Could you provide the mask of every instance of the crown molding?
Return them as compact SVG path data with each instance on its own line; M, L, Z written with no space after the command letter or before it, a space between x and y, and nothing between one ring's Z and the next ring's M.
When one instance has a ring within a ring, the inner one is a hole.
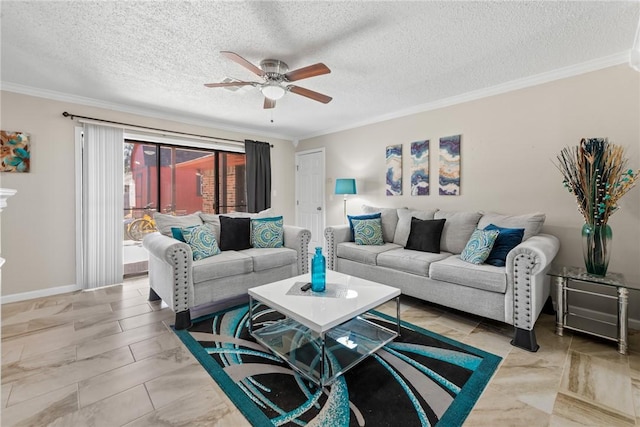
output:
M629 50L605 57L539 74L474 91L396 111L378 116L346 126L327 129L295 138L301 141L316 137L361 127L393 119L442 108L513 91L595 71L629 62Z
M326 129L308 134L296 136L292 135L266 132L220 124L212 120L200 120L182 116L167 114L152 110L124 105L43 89L26 86L8 82L0 82L0 89L6 91L59 101L106 109L153 118L178 122L207 128L247 134L262 137L268 137L289 140L296 146L295 141L302 141L315 137L357 128L393 119L442 108L538 85L618 65L629 62L629 51L624 51L616 54L520 79L435 101L381 115L347 125Z
M259 131L260 130L236 127L218 123L213 120L200 120L183 116L168 114L153 110L129 106L65 93L37 88L4 81L0 83L0 90L31 96L92 107L107 109L124 113L134 114L146 117L173 121L181 123L213 129L234 132L249 136L258 137L268 137L287 140L292 140L293 136L289 135Z

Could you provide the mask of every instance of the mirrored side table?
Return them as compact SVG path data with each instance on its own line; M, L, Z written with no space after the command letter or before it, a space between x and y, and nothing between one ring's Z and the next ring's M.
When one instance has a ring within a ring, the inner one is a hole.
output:
M628 318L628 289L637 287L625 285L624 276L618 273L608 273L605 277L592 275L586 272L586 269L579 267L564 267L554 269L547 274L552 277L552 282L555 286L557 308L556 315L556 334L562 336L563 330L567 329L589 334L618 342L618 353L627 354ZM581 317L568 312L568 292L587 294L601 298L617 300L617 325L593 318L584 318L591 327L588 329L568 324L570 317ZM593 286L591 290L579 289L571 286L571 282L577 282L602 286ZM597 291L603 287L616 287L616 296Z

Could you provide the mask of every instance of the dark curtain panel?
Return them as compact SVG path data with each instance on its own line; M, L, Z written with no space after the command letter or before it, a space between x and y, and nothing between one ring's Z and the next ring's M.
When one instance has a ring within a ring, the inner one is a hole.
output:
M270 150L270 143L245 140L246 166L247 209L250 212L254 213L271 207L271 173Z

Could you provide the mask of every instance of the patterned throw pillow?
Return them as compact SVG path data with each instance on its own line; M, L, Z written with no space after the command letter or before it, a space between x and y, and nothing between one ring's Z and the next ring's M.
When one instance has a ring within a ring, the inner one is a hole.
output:
M191 247L194 261L200 260L221 253L213 231L208 226L204 225L199 226L195 226L182 228L182 234L187 244Z
M265 218L251 219L251 236L252 246L255 248L278 248L283 247L284 234L283 227L283 219L282 215L277 217Z
M374 218L370 219L351 219L354 229L354 240L357 245L384 245L382 233L381 218Z
M370 219L381 218L381 212L376 212L376 213L361 215L354 216L350 215L347 215L348 220L350 227L350 241L354 241L355 240L354 229L354 220L361 220Z
M476 265L481 264L487 259L496 240L499 234L499 230L482 230L476 228L472 234L464 249L461 254L461 259Z

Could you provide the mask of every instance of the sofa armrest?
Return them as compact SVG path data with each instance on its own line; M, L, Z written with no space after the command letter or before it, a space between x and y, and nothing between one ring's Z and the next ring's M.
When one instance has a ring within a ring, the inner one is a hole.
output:
M193 254L189 245L157 232L144 236L143 246L149 253L149 280L150 286L162 300L166 303L177 313L188 309L194 304L194 293L192 275Z
M350 241L351 233L349 225L339 225L337 226L330 226L325 229L324 233L326 242L327 260L327 269L336 270L337 266L337 244Z
M311 239L311 232L308 230L300 227L289 225L283 225L284 233L284 246L288 248L296 250L297 252L298 274L306 274L309 270L309 265L308 246Z
M559 239L554 236L546 234L539 234L526 240L517 246L507 255L506 264L507 280L513 285L513 324L518 328L531 331L550 293L549 278L547 274L555 257L558 252L560 245Z

